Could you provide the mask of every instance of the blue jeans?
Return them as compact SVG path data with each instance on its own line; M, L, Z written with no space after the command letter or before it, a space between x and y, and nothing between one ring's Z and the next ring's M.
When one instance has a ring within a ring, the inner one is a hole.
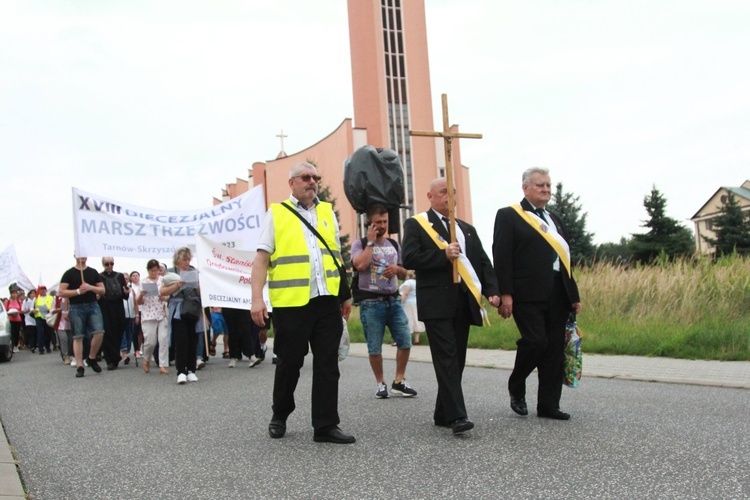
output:
M122 340L120 350L124 352L130 352L130 347L132 341L133 343L134 335L136 330L135 325L135 318L129 318L125 317L125 326Z
M51 353L51 338L53 334L52 328L47 324L45 318L35 318L36 323L37 337L37 347L40 353L44 352L46 347L47 351Z
M397 344L398 349L406 349L411 348L411 333L407 317L398 298L391 298L391 300L365 300L360 303L360 318L367 343L368 355L381 355L385 329L387 325L393 339Z

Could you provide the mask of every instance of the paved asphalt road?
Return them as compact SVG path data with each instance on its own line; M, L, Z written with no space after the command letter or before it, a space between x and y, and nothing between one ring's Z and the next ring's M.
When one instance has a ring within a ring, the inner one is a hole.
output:
M242 363L232 371L223 360L213 358L196 383L177 387L174 376L147 375L133 365L97 375L88 370L84 379L74 379L74 369L62 365L57 354L40 356L22 352L0 367L0 418L16 455L24 482L33 499L94 498L342 498L750 498L750 390L587 378L577 390L564 389L563 408L574 416L568 423L514 415L509 408L505 388L509 371L468 367L463 380L470 416L477 426L468 436L453 437L448 430L431 425L436 384L431 363L412 362L407 378L420 393L417 398L377 400L367 359L350 357L341 364L340 407L343 428L357 436L353 446L313 443L309 404L311 361L308 357L297 393L298 410L289 418L287 437L275 441L267 436L274 365L267 361L252 370ZM386 360L386 373L392 376L395 364ZM535 395L536 382L529 383L529 394ZM531 409L536 397L529 397Z

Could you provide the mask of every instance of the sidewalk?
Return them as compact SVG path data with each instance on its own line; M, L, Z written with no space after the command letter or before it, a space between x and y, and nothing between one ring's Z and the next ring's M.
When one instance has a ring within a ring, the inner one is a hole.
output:
M5 499L22 499L26 498L18 472L4 430L0 438L0 498Z
M744 389L750 389L750 361L730 362L637 357L633 356L614 356L590 354L583 353L583 377L594 377L667 383L686 384ZM21 499L26 498L6 436L4 431L0 437L0 499L10 498ZM467 366L495 369L512 370L516 351L469 349L467 353ZM410 358L412 362L431 362L429 346L413 346ZM358 343L350 346L349 356L367 358L366 344ZM391 360L395 359L396 347L383 345L383 357ZM273 339L268 339L269 352L273 346ZM216 347L219 354L224 347Z
M750 389L750 361L720 361L686 360L667 358L653 358L633 356L616 356L583 353L583 377L593 377L710 386L732 388ZM471 349L467 351L467 366L512 370L515 358L515 351ZM431 362L429 346L412 346L410 361ZM366 344L359 343L350 345L350 356L367 357ZM395 359L396 347L384 346L383 355L385 359Z

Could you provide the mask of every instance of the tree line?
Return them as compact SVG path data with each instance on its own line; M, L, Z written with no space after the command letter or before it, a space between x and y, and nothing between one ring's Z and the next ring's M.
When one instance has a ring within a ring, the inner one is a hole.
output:
M695 251L694 233L666 214L667 199L654 185L649 194L644 197L643 204L648 216L642 225L647 231L620 238L620 242L611 242L598 245L593 244L594 234L586 230L588 212L584 212L578 196L564 190L562 182L558 182L547 208L559 216L567 227L571 257L574 263L590 265L596 262L630 263L649 264L693 255ZM750 212L744 212L731 191L718 216L712 220L715 238L703 238L706 242L716 248L716 257L733 254L750 255ZM329 186L320 185L318 198L332 203L337 217L336 200L332 197ZM351 247L349 234L341 234L342 254L348 266Z
M578 264L591 264L597 261L624 262L646 264L693 255L695 251L695 241L693 232L666 214L667 201L663 194L654 186L649 194L644 197L643 204L648 216L642 225L647 231L620 238L620 242L593 245L593 233L586 231L587 213L583 211L578 196L564 191L562 182L556 184L556 188L548 207L561 218L567 227L570 238L571 259ZM716 248L716 257L733 254L750 255L750 213L742 211L740 206L734 195L730 192L719 214L712 221L715 238L704 237L705 241Z

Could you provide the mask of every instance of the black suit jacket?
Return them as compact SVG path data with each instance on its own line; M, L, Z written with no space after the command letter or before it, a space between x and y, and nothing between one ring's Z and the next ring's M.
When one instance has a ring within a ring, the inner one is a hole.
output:
M500 294L511 294L515 301L543 301L549 299L553 286L554 272L552 268L555 252L542 236L533 228L510 206L498 210L494 226L493 253L494 266L499 286ZM570 304L581 301L575 280L567 275L564 266L560 263L562 277ZM567 231L561 219L554 214L550 213L552 220L561 236L568 242ZM520 205L525 211L534 207L524 198Z
M452 277L452 265L447 259L444 250L439 249L416 220L410 218L404 222L404 236L402 244L402 260L405 268L415 270L417 275L416 284L418 315L420 320L453 318L459 293L470 293L464 284L454 284ZM465 236L466 247L465 252L475 271L482 285L482 294L487 297L498 294L498 287L491 263L483 248L474 226L457 219L456 221ZM431 224L446 241L450 241L449 233L442 221L430 209L427 213ZM482 319L480 310L474 299L469 298L472 316L472 324L482 326Z

